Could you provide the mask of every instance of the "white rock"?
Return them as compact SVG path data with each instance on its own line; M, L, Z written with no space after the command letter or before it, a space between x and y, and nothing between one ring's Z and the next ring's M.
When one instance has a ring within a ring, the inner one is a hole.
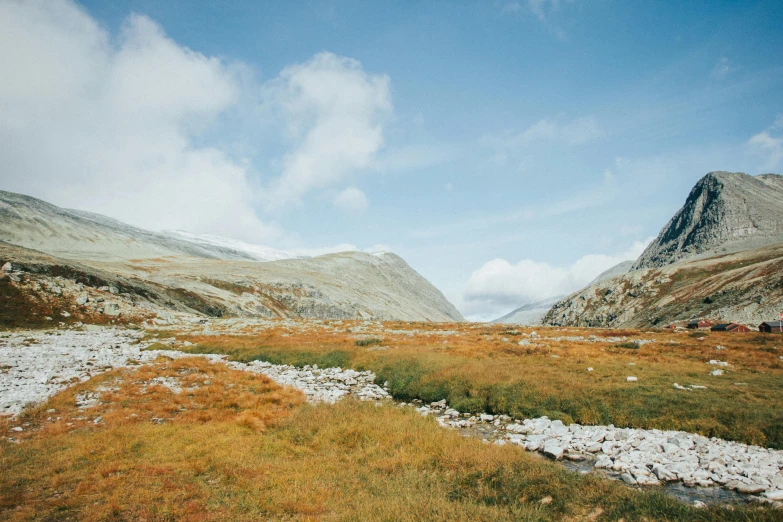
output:
M769 490L771 491L767 491L764 495L765 497L771 500L778 501L783 501L783 490Z
M556 441L549 439L544 445L542 452L547 456L556 460L562 458L564 450Z
M626 380L628 382L634 382L638 381L637 377L633 376L628 376Z

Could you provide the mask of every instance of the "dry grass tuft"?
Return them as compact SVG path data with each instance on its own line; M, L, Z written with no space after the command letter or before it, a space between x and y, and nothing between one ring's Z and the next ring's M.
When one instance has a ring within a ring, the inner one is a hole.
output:
M597 476L583 476L513 447L488 446L443 429L409 409L346 401L335 405L305 406L300 393L278 386L261 376L239 372L197 358L172 361L161 360L149 367L111 372L57 395L46 404L25 412L22 422L27 423L19 444L0 441L0 518L6 520L460 520L770 520L779 520L780 511L745 507L692 509L657 491L640 492ZM77 400L97 399L92 407L78 409Z
M529 336L533 329L491 325L452 324L438 325L387 323L372 331L363 332L363 338L383 338L383 351L374 346L361 346L352 330L357 326L345 321L340 331L287 325L259 332L244 332L240 335L191 335L186 338L197 344L184 349L204 353L224 353L239 361L260 360L298 365L313 364L374 370L380 383L388 381L394 397L407 401L417 398L427 402L444 399L461 411L505 413L518 417L547 416L567 423L604 424L642 428L679 429L783 450L783 362L780 358L783 337L754 333L741 335L699 331L700 340L682 332L572 328L566 329L536 328L537 336ZM709 376L711 358L730 361L729 371L721 377ZM590 342L564 339L592 335L599 338L626 337L627 341ZM700 385L708 389L685 391L674 389L673 384ZM626 383L628 375L638 376L638 383ZM652 340L656 342L639 346L635 340ZM437 331L450 331L458 334L437 335Z

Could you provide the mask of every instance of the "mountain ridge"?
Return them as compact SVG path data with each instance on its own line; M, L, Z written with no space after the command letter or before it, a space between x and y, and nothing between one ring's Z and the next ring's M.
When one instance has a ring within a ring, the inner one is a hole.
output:
M663 228L656 239L648 246L630 269L661 267L682 260L752 249L783 242L783 176L776 174L763 174L758 176L720 171L707 173L694 185L685 202Z
M617 326L640 327L704 317L722 321L753 323L771 319L783 304L783 176L776 174L751 175L716 171L707 174L694 185L684 204L665 225L656 239L644 251L626 274L595 282L555 304L543 319L544 324L560 326Z
M125 300L116 297L119 312L130 314L138 303L165 314L167 308L219 316L225 315L291 318L404 320L409 321L464 321L463 317L444 295L394 253L378 255L352 251L307 258L303 256L289 258L287 253L216 236L151 232L98 214L61 208L32 197L0 191L0 260L22 267L30 265L35 273L22 271L12 284L36 281L24 290L39 293L50 287L71 289L61 295L74 295L74 299L89 298L84 287L72 288L74 281L56 274L80 273L80 281L118 279L121 287L138 288L138 292ZM75 310L89 309L98 313L105 308L90 300L88 305L81 304ZM284 258L258 261L261 254Z

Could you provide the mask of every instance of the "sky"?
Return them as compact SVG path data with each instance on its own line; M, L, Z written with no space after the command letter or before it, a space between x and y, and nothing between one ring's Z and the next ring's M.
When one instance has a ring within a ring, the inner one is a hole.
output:
M315 254L346 249L396 252L444 293L468 319L493 320L524 303L576 291L613 264L637 257L685 200L692 185L707 172L721 170L760 174L783 169L783 1L630 2L619 0L433 1L165 1L140 0L27 2L4 0L0 7L0 189L32 195L61 206L98 212L149 229L216 234L277 248Z

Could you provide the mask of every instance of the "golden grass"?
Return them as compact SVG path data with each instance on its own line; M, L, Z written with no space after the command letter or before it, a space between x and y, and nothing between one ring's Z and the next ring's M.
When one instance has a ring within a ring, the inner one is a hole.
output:
M0 518L7 520L566 520L776 520L781 512L768 509L692 509L658 492L639 492L599 477L581 476L515 448L490 446L439 428L436 423L407 409L346 401L337 405L303 406L301 393L279 387L262 376L243 373L197 359L184 359L136 369L111 372L55 396L47 403L25 413L20 421L28 424L18 443L0 442ZM100 404L80 412L74 399L82 393L118 388L100 393ZM152 382L160 378L176 379L183 390L180 394ZM5 420L0 428L7 429L11 423Z
M381 338L381 343L358 347L353 323L344 323L342 331L329 331L312 327L282 326L264 331L246 331L231 335L187 336L196 345L185 349L205 353L225 353L238 360L262 359L277 363L312 364L374 370L380 382L389 381L392 393L399 399L448 400L451 405L463 411L486 411L524 417L547 415L567 423L604 424L642 428L677 429L783 449L783 359L783 336L700 332L696 338L688 332L622 330L537 328L539 341L531 345L518 344L532 329L515 329L499 325L434 325L395 323L384 324L385 331L408 330L414 335L387 333L380 329L361 333L366 338ZM623 343L591 343L580 341L551 341L541 337L578 336L623 336L632 339L652 339L656 342L636 349L624 347ZM712 358L731 363L725 376L710 376ZM459 336L425 335L414 330L439 330L458 330ZM673 384L708 386L705 390L683 391L674 389ZM626 383L627 375L639 377L637 383Z

